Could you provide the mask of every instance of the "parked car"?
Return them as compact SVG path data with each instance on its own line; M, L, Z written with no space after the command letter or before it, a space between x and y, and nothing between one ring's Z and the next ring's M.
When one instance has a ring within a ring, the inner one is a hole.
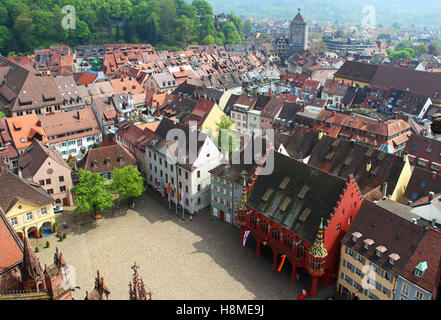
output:
M64 207L62 206L53 206L54 213L57 213L64 212Z

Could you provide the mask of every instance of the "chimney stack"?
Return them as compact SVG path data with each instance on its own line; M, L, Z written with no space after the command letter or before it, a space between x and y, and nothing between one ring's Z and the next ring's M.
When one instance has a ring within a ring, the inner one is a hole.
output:
M383 197L387 197L387 192L388 184L387 182L383 182L383 187L382 189Z
M430 191L432 192L429 192L429 201L432 201L434 197L434 192Z
M369 160L366 165L366 171L369 172L370 171L372 166L372 162Z
M403 156L403 161L406 162L407 162L408 158L408 154L406 151Z
M436 171L432 171L432 177L431 175L432 179L432 180L436 180L436 175L437 175Z
M320 141L323 137L324 133L322 129L320 129L318 134L318 138Z

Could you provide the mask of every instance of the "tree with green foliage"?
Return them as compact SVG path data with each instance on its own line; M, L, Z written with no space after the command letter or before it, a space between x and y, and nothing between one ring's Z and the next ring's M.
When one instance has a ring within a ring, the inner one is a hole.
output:
M213 36L209 35L208 35L202 40L202 44L205 45L211 45L215 43L215 40Z
M243 32L245 35L249 35L253 33L253 28L252 21L250 19L246 19L243 24Z
M311 53L314 55L322 54L328 51L328 48L325 42L321 41L316 41L311 44L310 49Z
M130 165L120 169L117 168L113 170L112 175L112 181L109 188L114 194L118 195L119 199L123 200L130 199L132 203L134 198L139 197L145 190L144 183L144 179L138 169L131 165Z
M185 0L72 0L65 1L56 0L0 0L0 53L4 55L10 52L25 54L31 54L35 48L47 48L55 44L67 44L73 46L82 44L131 43L142 42L165 48L183 49L188 43L195 44L208 43L212 44L241 43L244 25L241 19L234 14L228 14L231 22L215 25L213 8L207 0L194 0L190 3ZM76 10L76 29L64 30L61 26L65 15L62 11L62 7L67 4L72 4ZM249 21L245 29L249 32L251 27Z
M234 25L237 31L240 35L243 35L243 24L241 19L237 16L233 14L228 14L228 17L230 20Z
M114 207L114 197L108 189L105 184L106 179L98 173L94 173L80 169L78 173L79 181L78 185L72 187L71 191L75 196L75 204L77 212L86 212L93 211L95 216L97 215L97 210L102 211L106 208Z
M440 54L441 50L441 42L434 40L436 41L432 41L432 42L428 47L428 53L436 56Z
M230 158L237 145L238 142L233 131L232 132L234 125L234 121L225 115L222 115L220 120L216 125L216 129L217 146L220 151L223 152L226 150L222 150L222 143L228 142L229 146L228 151ZM228 155L224 154L225 158Z
M419 57L423 54L427 54L429 51L428 46L425 44L420 44L414 48L415 56L415 57Z
M405 48L405 49L393 51L391 49L387 49L387 51L388 55L391 60L402 59L408 59L410 60L414 58L415 54L415 53L414 49L410 48Z

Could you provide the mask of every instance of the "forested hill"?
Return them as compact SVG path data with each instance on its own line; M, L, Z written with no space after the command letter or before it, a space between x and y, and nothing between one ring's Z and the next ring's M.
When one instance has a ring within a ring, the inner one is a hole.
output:
M336 21L342 22L361 23L363 17L362 10L363 6L372 5L375 7L377 23L390 24L395 22L402 25L410 26L413 24L420 26L441 26L441 2L437 0L354 0L243 0L209 0L216 12L233 12L237 15L260 17L289 18L293 18L297 12L297 8L302 8L302 14L304 18L335 22Z
M129 43L146 42L165 49L177 49L186 43L199 44L208 44L241 43L242 22L236 15L230 15L231 22L226 22L219 25L215 25L212 6L205 0L195 0L191 2L183 0L0 0L0 54L5 55L12 53L30 53L36 48L46 48L56 44L68 44L72 46L83 44L99 44L124 42ZM62 13L62 9L66 4L75 7L76 19L76 28L72 30L66 30L62 28L62 22L68 13Z

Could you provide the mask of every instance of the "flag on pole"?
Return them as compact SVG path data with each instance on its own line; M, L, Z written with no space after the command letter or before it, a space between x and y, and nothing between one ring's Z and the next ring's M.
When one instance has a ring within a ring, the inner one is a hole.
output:
M176 201L178 199L178 195L177 188L175 188L175 195Z
M246 231L245 231L243 239L243 246L244 248L249 234L251 232L248 230Z
M286 258L286 255L282 255L282 259L277 269L278 272L280 272L282 268Z
M184 200L184 193L182 190L181 195L181 205L183 208Z
M169 185L167 182L166 187L166 192L168 196L169 194Z

